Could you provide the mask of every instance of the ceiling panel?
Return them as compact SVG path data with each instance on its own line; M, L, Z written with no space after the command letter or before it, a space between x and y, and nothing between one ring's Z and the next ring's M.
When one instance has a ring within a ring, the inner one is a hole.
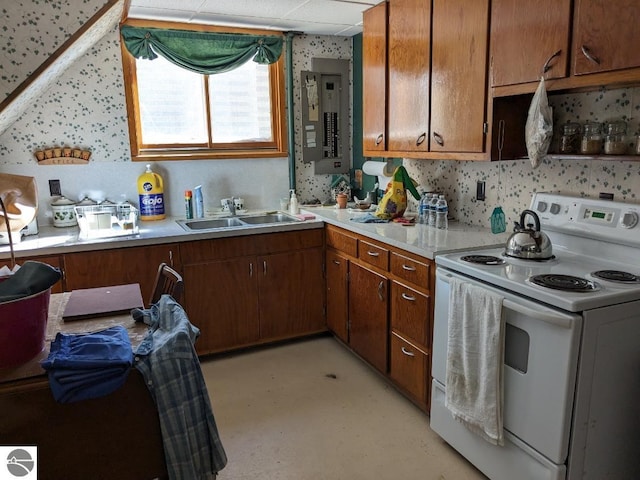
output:
M352 36L362 31L362 12L381 0L270 0L263 2L252 0L132 0L128 17L209 24L213 24L303 32L308 34Z

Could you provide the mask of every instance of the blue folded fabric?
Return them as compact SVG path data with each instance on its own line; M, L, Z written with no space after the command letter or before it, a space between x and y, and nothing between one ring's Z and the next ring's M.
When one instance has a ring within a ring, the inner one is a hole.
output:
M390 220L383 219L371 213L368 213L368 214L351 218L350 220L354 222L363 223L388 223L389 221Z
M133 353L127 330L121 326L115 326L101 331L84 334L72 334L58 333L52 342L49 357L40 364L48 372L50 388L56 401L63 403L75 402L108 395L122 386L127 378L133 362Z

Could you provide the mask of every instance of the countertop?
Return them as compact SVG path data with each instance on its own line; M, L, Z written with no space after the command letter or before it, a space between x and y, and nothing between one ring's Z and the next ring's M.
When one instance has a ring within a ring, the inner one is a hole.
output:
M489 228L477 227L455 222L449 222L449 228L442 230L420 224L412 224L408 226L398 223L360 223L351 221L352 218L366 214L352 208L338 209L334 207L313 207L303 210L315 215L326 223L344 228L367 237L381 241L391 245L434 260L435 255L453 251L478 249L495 246L505 245L510 233L493 234Z
M141 221L139 225L139 234L105 238L85 239L80 237L78 227L58 228L51 226L41 226L37 235L23 237L20 243L14 245L15 257L54 255L66 253L169 243L280 232L322 228L325 223L344 228L367 237L378 240L427 258L432 259L438 254L459 250L470 250L502 245L506 243L510 233L492 234L489 228L478 227L450 221L448 230L441 230L419 224L408 226L393 222L385 223L358 223L350 220L365 213L354 209L338 209L334 207L303 207L300 212L314 215L317 218L295 223L258 225L235 229L225 229L187 232L175 221L181 218L169 218L158 221ZM10 259L10 250L8 245L0 245L0 259Z
M231 228L205 231L186 231L176 222L185 218L177 217L156 221L139 221L139 234L104 238L82 238L78 227L60 228L49 226L39 226L39 231L37 235L25 236L14 247L16 258L39 255L54 255L66 253L130 247L228 237L322 228L324 224L320 219L313 219L294 223L254 225L236 229ZM0 259L10 259L10 249L8 244L2 244L0 248ZM257 211L252 213L258 214L263 212Z

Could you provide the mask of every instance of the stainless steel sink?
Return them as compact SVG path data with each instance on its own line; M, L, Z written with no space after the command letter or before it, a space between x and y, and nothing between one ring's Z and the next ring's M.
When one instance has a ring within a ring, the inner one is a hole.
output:
M245 223L252 225L266 224L279 223L289 223L302 221L296 217L279 212L275 212L277 213L273 213L258 215L253 215L240 217L240 220Z
M297 217L280 212L274 212L265 214L209 219L187 220L178 220L176 221L181 227L187 231L212 230L219 229L239 229L263 225L300 222L301 220Z
M195 220L179 220L176 222L186 230L204 230L220 228L240 227L245 225L236 217L230 217L226 218L211 219Z

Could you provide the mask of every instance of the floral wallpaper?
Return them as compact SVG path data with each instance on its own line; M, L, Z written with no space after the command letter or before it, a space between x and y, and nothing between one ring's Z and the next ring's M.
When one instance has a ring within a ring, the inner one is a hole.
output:
M508 231L519 217L522 210L528 208L532 194L537 191L546 191L597 198L600 193L613 193L615 200L640 204L640 155L635 162L633 154L640 129L640 88L636 87L569 94L549 94L549 102L553 109L554 120L554 135L549 152L557 152L563 124L574 121L583 124L586 120L604 123L619 120L627 122L628 157L623 160L603 157L596 159L586 159L575 156L570 159L547 156L535 170L528 159L487 162L457 161L429 161L405 159L403 163L412 177L428 191L443 192L448 200L451 215L460 222L490 227L489 219L495 207L501 206L507 218ZM476 199L476 181L486 181L486 200L481 202Z
M35 176L39 190L39 222L50 221L48 179L60 179L63 193L73 199L96 191L110 199L137 200L136 177L144 171L144 164L130 161L129 143L118 32L116 27L73 65L10 128L0 135L0 172ZM428 161L404 159L404 164L413 178L427 190L442 191L449 200L452 216L463 222L489 227L489 217L496 206L502 207L511 224L527 206L534 191L551 191L596 197L602 192L613 193L617 200L640 203L640 162L630 159L562 159L550 156L535 170L527 159L496 162ZM72 34L104 5L104 0L17 0L0 6L0 28L4 40L0 57L0 98L4 98L21 83ZM169 214L181 215L183 208L183 191L199 183L203 184L206 208L219 208L220 199L231 195L242 196L249 208L279 208L279 199L288 192L288 160L284 158L180 162L155 162L153 166L165 179ZM301 35L293 38L294 117L296 170L296 184L299 201L329 198L333 175L314 175L313 165L302 162L302 141L300 71L310 69L312 58L352 58L352 38ZM557 148L560 126L567 122L625 120L628 125L628 144L632 148L640 131L640 87L571 94L549 94L554 111L555 136L551 148ZM37 165L33 156L34 150L64 144L92 150L90 165ZM486 201L475 199L477 181L486 181ZM353 67L349 77L351 88Z

